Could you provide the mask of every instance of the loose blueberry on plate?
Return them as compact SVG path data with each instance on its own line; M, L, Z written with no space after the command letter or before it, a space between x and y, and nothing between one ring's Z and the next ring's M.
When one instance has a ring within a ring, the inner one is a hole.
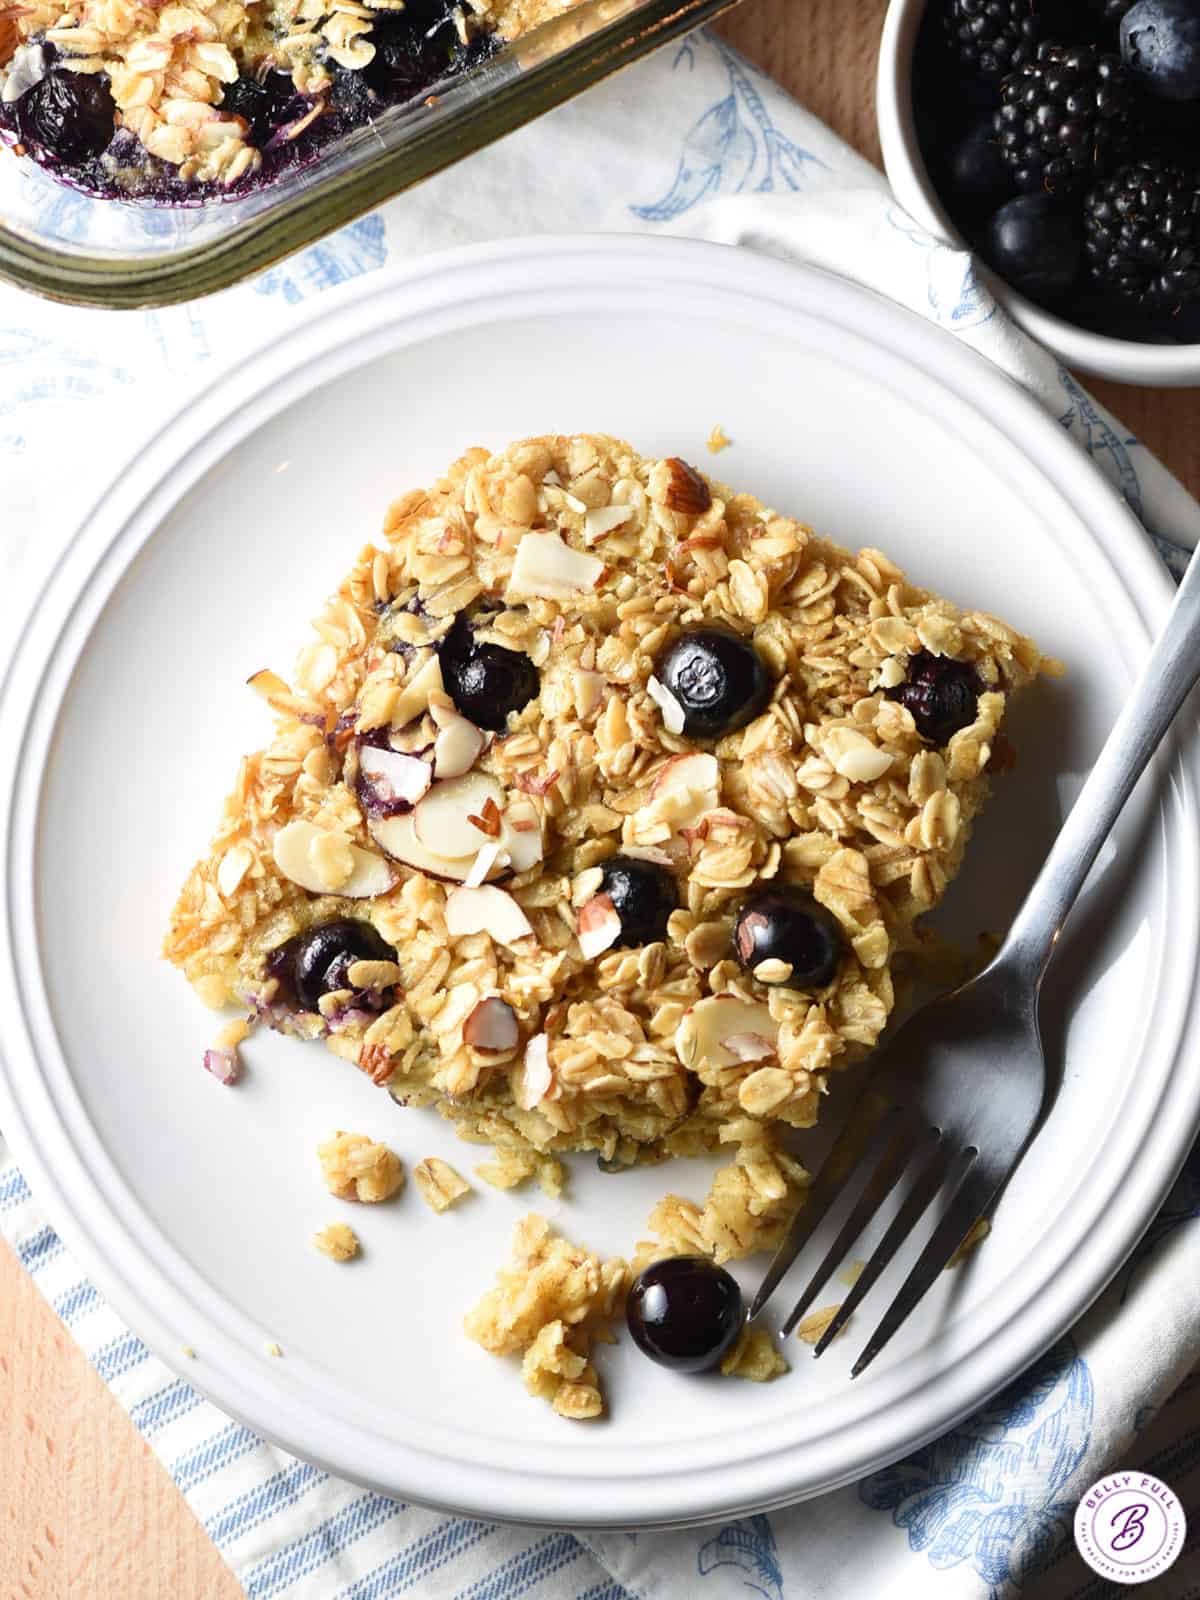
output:
M887 691L887 698L900 702L910 711L921 737L938 746L946 745L954 734L974 722L977 714L977 699L983 687L972 664L921 651L910 657L906 681Z
M81 73L67 70L53 61L44 77L25 92L16 103L16 119L22 139L49 152L65 163L82 163L101 154L112 141L115 130L115 106L106 75Z
M354 919L339 919L315 927L293 938L269 954L265 972L280 983L284 998L306 1011L317 1012L322 995L354 988L347 976L350 967L359 961L395 961L397 954L370 923ZM359 991L361 1002L369 998Z
M635 1343L652 1361L678 1372L701 1372L717 1366L737 1340L743 1324L743 1303L740 1287L729 1273L704 1257L675 1257L652 1264L635 1280L627 1298L626 1321Z
M684 714L683 732L693 738L718 739L746 725L767 706L773 687L767 667L751 643L727 628L698 626L681 634L664 652L657 666L657 677L679 704Z
M537 669L526 654L491 643L477 641L468 623L460 616L440 644L439 653L444 686L460 713L477 726L492 731L504 731L509 715L520 711L538 694L540 685Z
M675 877L666 866L618 853L603 864L600 892L609 896L622 925L617 944L624 947L645 945L665 938L668 918L678 905L678 895Z
M734 921L733 946L740 964L750 973L761 963L773 959L785 963L793 969L785 981L791 988L822 988L831 981L845 948L838 920L804 888L784 885L758 892L743 902Z

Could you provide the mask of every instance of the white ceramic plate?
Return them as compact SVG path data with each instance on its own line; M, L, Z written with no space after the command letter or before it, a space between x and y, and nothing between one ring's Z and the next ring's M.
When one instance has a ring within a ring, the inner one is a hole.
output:
M320 1047L256 1036L243 1085L224 1090L199 1067L216 1022L156 952L175 889L208 838L240 753L264 739L268 714L243 683L267 664L287 671L310 618L397 492L424 481L468 445L552 430L614 430L648 451L688 456L850 544L883 545L922 581L1008 617L1069 663L1070 678L1032 693L1013 720L1022 755L979 833L950 907L963 931L1002 927L1030 879L1166 608L1169 584L1125 509L1050 419L981 360L906 313L831 278L702 244L593 238L490 246L367 280L223 379L156 438L109 493L62 564L21 645L0 708L6 878L0 932L0 1122L66 1243L138 1333L212 1399L288 1449L381 1490L490 1517L582 1526L684 1523L782 1503L852 1480L951 1425L1044 1349L1100 1290L1139 1236L1184 1157L1200 1094L1178 1051L1197 1002L1195 741L1157 793L1142 793L1097 872L1050 985L1046 1045L1062 1081L1048 1122L1002 1205L992 1241L940 1288L869 1374L851 1385L847 1368L895 1279L888 1279L821 1364L793 1345L793 1373L771 1386L667 1376L623 1342L601 1356L612 1420L570 1426L524 1395L517 1370L466 1343L460 1321L505 1255L512 1222L531 1207L601 1252L630 1252L653 1202L670 1187L703 1194L704 1162L610 1177L578 1160L567 1201L485 1191L440 1219L415 1196L355 1213L365 1259L339 1269L311 1249L311 1231L340 1213L320 1185L313 1147L336 1126L386 1137L410 1163L437 1152L470 1171L474 1156L432 1112L404 1112ZM713 463L703 443L719 420L736 446Z

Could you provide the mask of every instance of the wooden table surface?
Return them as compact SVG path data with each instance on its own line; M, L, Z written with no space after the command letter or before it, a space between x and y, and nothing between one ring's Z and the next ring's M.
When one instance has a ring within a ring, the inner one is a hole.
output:
M173 1485L6 1247L0 1244L0 1596L38 1600L238 1600L243 1593ZM873 82L878 36L887 0L747 0L720 31L874 161L879 157L873 114ZM1152 391L1093 383L1106 402L1195 492L1200 493L1200 404L1195 391Z

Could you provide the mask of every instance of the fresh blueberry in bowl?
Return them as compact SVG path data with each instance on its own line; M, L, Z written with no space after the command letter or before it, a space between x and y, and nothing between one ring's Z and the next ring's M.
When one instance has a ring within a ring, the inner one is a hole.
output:
M676 1372L695 1373L716 1368L736 1342L744 1322L743 1300L739 1285L729 1272L703 1257L673 1257L652 1264L637 1277L627 1297L626 1322L636 1345L653 1361Z
M1070 289L1077 279L1083 259L1083 237L1075 213L1050 193L1034 193L1017 196L999 208L990 220L987 231L987 255L991 266L1016 287L1041 299L1061 295Z
M838 920L805 889L797 886L781 885L758 891L742 902L734 920L733 945L736 957L745 970L752 973L763 961L780 961L792 969L784 981L792 988L824 988L832 979L844 952L844 938Z
M746 725L764 709L770 699L773 686L770 673L753 644L729 628L700 625L683 631L665 650L657 665L657 677L683 710L683 732L691 738L716 740Z
M600 892L609 896L621 923L618 945L627 947L640 946L665 938L668 918L678 905L678 890L674 874L661 864L618 853L603 864Z
M1200 7L1192 0L1138 0L1124 13L1120 30L1121 54L1126 68L1153 94L1167 100L1188 102L1200 99Z
M266 975L278 981L284 999L304 1011L317 1012L322 995L355 988L348 979L349 969L359 961L396 961L396 952L369 922L347 918L320 924L293 938L269 953L266 963ZM361 991L355 991L356 1003L370 1008L373 997Z
M444 686L459 711L478 727L493 731L505 731L510 715L520 711L539 693L540 681L537 669L527 655L490 642L479 642L466 618L460 615L438 647Z
M972 664L922 650L910 657L906 677L902 683L886 691L887 697L904 705L911 714L922 738L937 746L945 746L954 734L974 722L977 715L977 702L983 686Z

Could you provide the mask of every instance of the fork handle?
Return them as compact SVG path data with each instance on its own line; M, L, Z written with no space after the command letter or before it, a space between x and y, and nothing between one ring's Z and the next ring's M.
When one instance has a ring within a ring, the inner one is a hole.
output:
M1200 555L1192 557L1163 630L1154 644L1142 670L1011 929L998 960L1022 965L1035 982L1040 982L1068 914L1106 837L1189 692L1200 679Z

